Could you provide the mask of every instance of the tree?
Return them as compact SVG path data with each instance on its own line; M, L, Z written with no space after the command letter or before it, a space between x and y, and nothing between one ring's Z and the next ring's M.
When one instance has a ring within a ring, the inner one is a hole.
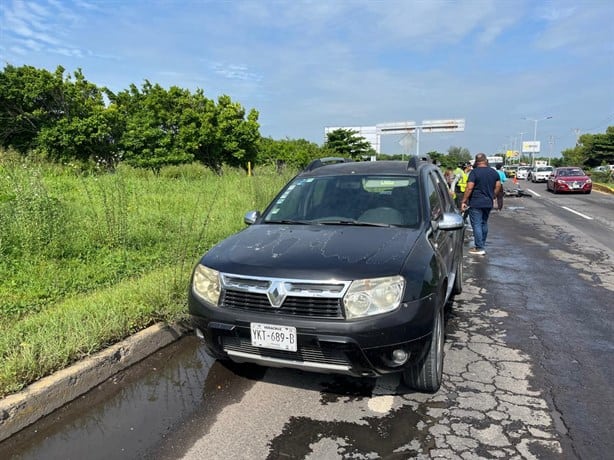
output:
M113 167L117 160L117 139L121 132L122 126L120 116L114 108L107 109L104 104L103 95L105 90L86 80L79 68L74 74L75 81L69 75L63 82L60 107L61 115L55 122L42 127L39 132L36 139L36 145L52 159L64 161L78 160L83 161L91 160L102 161L109 167Z
M289 139L275 140L271 138L261 138L258 144L258 151L257 162L261 164L269 164L279 166L286 165L295 168L303 168L313 160L319 158L327 156L331 153L326 149L304 139Z
M231 166L247 168L247 162L254 163L257 155L257 142L260 137L258 118L259 114L256 110L252 109L245 119L245 109L238 103L232 102L231 98L227 95L223 95L218 98L218 103L216 112L217 130L217 137L219 141L218 163L210 165L217 171L223 162Z
M468 149L460 147L455 146L451 146L448 150L447 157L442 162L446 167L455 168L458 164L471 162L472 157Z
M65 85L63 79L64 69L60 65L54 73L29 66L15 67L7 64L0 74L0 144L4 147L12 147L23 154L36 147L36 139L41 129L51 126L66 113L66 98L64 94Z
M609 126L604 134L584 134L579 137L577 145L571 149L567 149L562 152L563 160L563 164L592 167L604 164L614 164L614 126Z
M375 155L375 151L367 140L363 137L358 135L358 132L353 130L340 128L330 132L327 135L327 140L323 146L342 157L349 157L353 159L359 159L365 156Z

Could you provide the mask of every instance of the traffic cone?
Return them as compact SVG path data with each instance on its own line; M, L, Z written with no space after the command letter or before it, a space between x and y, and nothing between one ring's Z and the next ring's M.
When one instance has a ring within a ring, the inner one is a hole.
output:
M516 186L518 184L518 180L516 176L514 176L513 181L513 182Z

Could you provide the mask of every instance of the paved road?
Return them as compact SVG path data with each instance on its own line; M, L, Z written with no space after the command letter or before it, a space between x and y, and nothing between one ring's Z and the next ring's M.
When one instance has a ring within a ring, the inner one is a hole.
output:
M614 207L611 195L565 196L546 193L544 184L530 184L535 197L508 199L504 211L492 214L488 256L467 258L465 266L465 289L448 313L444 387L435 395L412 393L402 386L396 375L371 381L248 366L229 369L209 359L196 339L190 336L165 349L0 445L0 458L44 459L149 458L153 459L402 458L473 458L606 459L614 449L610 431L613 425L614 329Z

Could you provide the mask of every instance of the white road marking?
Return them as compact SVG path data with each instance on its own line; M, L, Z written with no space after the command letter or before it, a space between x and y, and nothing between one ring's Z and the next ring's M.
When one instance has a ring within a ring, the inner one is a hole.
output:
M527 189L527 191L528 191L535 196L540 197L541 197L541 195L534 191L530 189Z
M591 217L576 211L570 208L563 206L562 207L562 208L579 216L584 218L588 220L593 220L593 218Z

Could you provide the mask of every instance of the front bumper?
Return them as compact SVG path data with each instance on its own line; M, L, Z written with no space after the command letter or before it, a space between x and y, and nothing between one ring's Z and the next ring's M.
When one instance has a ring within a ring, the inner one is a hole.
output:
M279 316L273 313L254 312L208 305L190 291L189 306L193 324L198 335L202 337L210 354L215 357L228 359L238 362L249 362L272 367L285 367L327 373L334 373L358 376L374 376L401 371L422 357L431 334L434 316L437 307L433 294L416 301L403 303L397 311L372 317L352 320ZM250 327L251 322L264 323L295 327L297 334L297 352L292 352L252 346ZM406 353L407 360L398 360L399 349Z
M555 182L554 186L557 192L587 192L592 190L592 183L582 183L564 182Z

